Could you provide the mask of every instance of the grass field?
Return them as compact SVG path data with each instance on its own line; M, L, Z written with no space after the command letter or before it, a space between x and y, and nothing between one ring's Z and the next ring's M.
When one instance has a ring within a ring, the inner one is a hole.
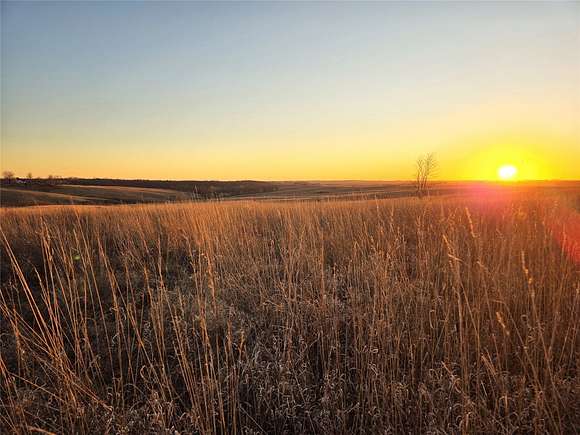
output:
M104 179L61 178L57 179L0 179L0 207L14 207L44 205L60 205L89 204L95 205L179 202L202 199L219 199L234 197L258 195L277 190L278 184L267 182L247 180L237 181L195 181Z
M114 186L91 186L69 185L58 185L49 187L41 186L38 191L33 188L22 188L6 187L0 188L0 202L4 207L46 205L98 204L137 203L184 201L194 199L195 195L182 192L164 189L143 188Z
M576 433L580 427L579 375L580 255L579 190L553 194L497 191L459 197L388 199L349 201L246 201L94 207L89 206L1 209L0 433L464 433Z
M187 181L115 180L106 180L70 179L69 182L79 184L48 184L48 182L34 182L23 185L0 185L0 207L11 207L57 205L99 205L180 202L203 199L236 200L317 200L336 199L340 200L412 197L416 195L415 183L400 181L299 181L275 182L236 181L230 182ZM501 186L496 183L486 182L441 182L433 183L429 193L433 196L469 196L485 194L495 191L504 195L508 192L521 194L525 192L533 194L541 193L572 194L580 189L580 183L576 181L536 181L515 183ZM102 185L91 185L91 181Z

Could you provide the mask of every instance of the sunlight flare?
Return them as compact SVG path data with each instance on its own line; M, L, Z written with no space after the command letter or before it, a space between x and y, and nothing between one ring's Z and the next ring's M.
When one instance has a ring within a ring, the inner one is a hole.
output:
M500 180L507 181L513 180L517 174L517 169L516 167L512 165L506 164L498 168L498 176Z

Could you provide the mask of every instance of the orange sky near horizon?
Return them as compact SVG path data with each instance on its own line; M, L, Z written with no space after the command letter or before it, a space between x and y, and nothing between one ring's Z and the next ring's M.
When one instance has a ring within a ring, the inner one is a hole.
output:
M439 163L438 180L498 180L498 167L509 164L518 169L514 180L553 179L580 179L580 3L433 4L375 3L256 3L234 4L130 2L112 3L2 3L2 119L0 169L25 174L112 178L258 180L411 180L417 156L433 151Z

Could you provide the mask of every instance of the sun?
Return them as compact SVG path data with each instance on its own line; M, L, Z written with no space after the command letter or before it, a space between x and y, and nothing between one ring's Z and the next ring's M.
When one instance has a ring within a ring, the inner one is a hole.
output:
M516 167L512 165L507 164L499 167L497 172L500 179L506 181L513 180L515 177L517 173L517 169Z

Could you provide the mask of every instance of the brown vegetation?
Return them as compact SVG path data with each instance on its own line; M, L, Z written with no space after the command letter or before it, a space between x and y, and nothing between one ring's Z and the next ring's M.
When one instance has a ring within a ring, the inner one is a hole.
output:
M1 210L0 432L113 433L431 433L573 433L580 425L578 366L578 348L580 287L577 266L570 255L575 248L559 218L579 205L568 199L510 197L501 199L445 199L267 203L261 202L212 203Z
M110 186L78 186L74 185L38 186L17 186L20 188L0 188L0 202L3 207L14 207L40 205L55 205L90 204L97 205L118 204L185 201L196 199L195 195L171 190Z
M74 204L121 204L163 202L175 202L200 199L214 199L241 196L261 195L274 192L278 189L278 185L269 182L247 181L169 181L147 180L99 179L87 179L54 177L50 175L48 179L16 178L0 178L0 206L5 207L41 205Z

